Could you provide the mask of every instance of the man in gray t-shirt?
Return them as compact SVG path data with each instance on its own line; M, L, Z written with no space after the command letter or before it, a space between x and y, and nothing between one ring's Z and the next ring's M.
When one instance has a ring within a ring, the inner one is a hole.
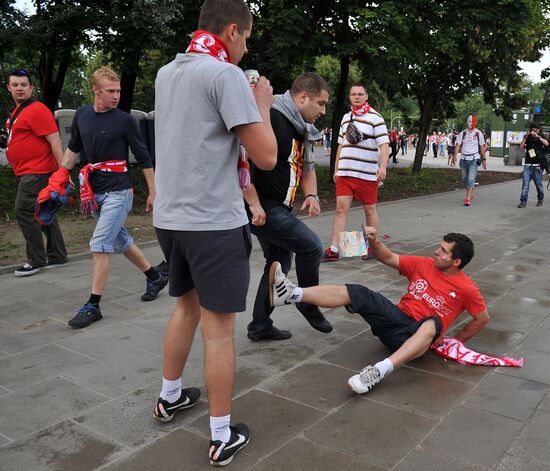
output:
M156 197L153 220L159 241L169 266L170 294L177 297L177 303L167 329L164 346L163 387L153 415L160 421L170 421L176 411L190 407L198 401L201 392L196 388L182 388L181 377L199 320L204 343L205 378L209 399L211 437L209 457L212 465L222 466L229 463L237 451L248 443L249 431L245 424L230 425L231 398L235 372L233 334L235 313L245 309L250 272L248 262L251 247L247 216L243 204L238 172L239 142L244 146L255 165L268 171L276 164L277 144L271 127L269 110L273 101L272 88L263 76L252 93L241 69L235 67L246 51L246 41L252 30L252 16L243 0L206 0L201 9L198 28L185 54L178 54L174 60L159 70L155 86Z

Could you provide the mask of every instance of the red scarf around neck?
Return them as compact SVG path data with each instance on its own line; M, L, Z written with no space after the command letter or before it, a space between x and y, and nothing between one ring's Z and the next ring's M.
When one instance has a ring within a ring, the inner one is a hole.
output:
M351 107L351 111L355 116L359 116L365 114L369 112L371 107L370 106L366 101L362 106L357 108L353 106Z
M186 51L187 52L207 54L223 62L231 62L229 50L220 38L212 33L201 30L196 30L194 35Z

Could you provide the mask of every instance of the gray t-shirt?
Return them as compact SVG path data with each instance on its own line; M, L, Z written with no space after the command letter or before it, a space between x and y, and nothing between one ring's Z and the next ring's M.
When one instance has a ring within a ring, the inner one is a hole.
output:
M155 137L156 163L155 178L156 196L153 215L154 226L162 229L189 231L228 230L248 224L238 177L239 138L233 127L244 124L262 122L253 94L242 70L232 64L219 61L207 54L178 54L175 60L160 69L157 75L155 87Z

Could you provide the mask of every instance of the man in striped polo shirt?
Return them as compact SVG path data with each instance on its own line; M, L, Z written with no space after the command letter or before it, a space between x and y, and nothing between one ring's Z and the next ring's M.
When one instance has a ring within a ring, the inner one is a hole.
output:
M336 158L334 179L336 186L336 210L333 223L331 246L324 251L323 261L337 261L339 257L338 241L340 232L345 230L348 211L354 198L363 204L367 226L378 227L379 221L376 206L379 183L385 179L387 163L389 156L389 143L388 132L383 117L368 104L368 94L365 86L360 83L356 83L351 86L349 97L351 104L351 111L344 115L341 124L338 139L339 145ZM351 121L362 134L361 140L353 145L346 139L346 132Z

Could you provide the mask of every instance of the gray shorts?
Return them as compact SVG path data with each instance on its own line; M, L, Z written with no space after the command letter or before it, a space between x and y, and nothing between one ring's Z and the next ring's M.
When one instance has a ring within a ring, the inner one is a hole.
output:
M155 228L158 240L169 267L169 294L174 297L182 296L193 289L197 289L200 305L204 308L215 312L226 313L241 312L246 310L246 299L250 278L249 258L252 246L249 226L245 225L236 229L212 231L177 231Z

